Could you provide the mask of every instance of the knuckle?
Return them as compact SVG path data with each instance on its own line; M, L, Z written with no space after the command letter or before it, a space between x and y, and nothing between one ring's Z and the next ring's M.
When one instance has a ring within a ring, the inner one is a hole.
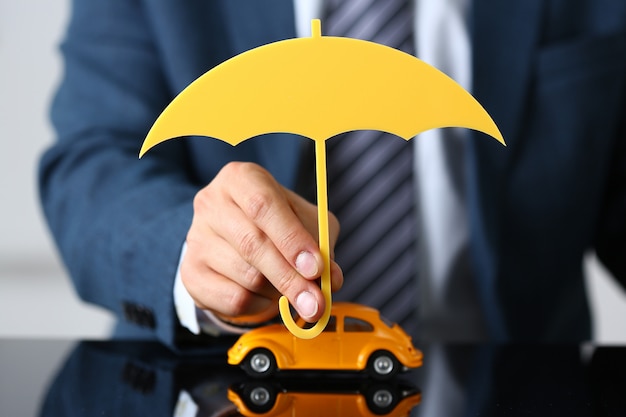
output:
M261 220L266 216L269 211L272 204L272 198L270 193L266 190L258 190L247 198L244 209L248 217L255 221Z
M267 282L266 278L260 273L257 269L250 265L249 264L243 274L244 283L246 283L246 287L252 291L257 292L261 291L265 286Z
M202 234L201 229L202 229L201 222L195 217L194 217L189 228L186 235L187 251L188 255L192 253L196 246L201 246L204 240L203 232Z
M194 213L200 211L204 206L204 194L201 190L194 195L193 202L193 207Z
M223 166L218 174L217 178L223 178L221 177L229 178L235 176L241 175L242 168L243 170L247 164L247 163L236 161L230 161Z
M210 206L209 202L213 198L212 187L211 185L207 185L207 186L203 188L196 193L193 198L192 205L194 214L206 212Z
M281 294L288 295L297 293L297 286L298 280L294 273L290 271L282 271L277 274L274 279L273 283L276 288Z
M199 278L199 274L197 265L193 262L188 259L190 258L186 256L180 266L181 281L187 290L190 291L196 285Z
M300 235L299 230L292 228L287 231L279 240L278 243L279 247L283 249L298 248L298 244L302 239Z
M194 270L191 265L187 262L183 262L180 267L180 272L181 280L186 287L193 282Z
M234 178L250 178L250 176L256 175L260 168L258 165L250 162L234 161L230 161L223 166L220 171L216 177L219 180L223 179L227 184Z
M261 231L257 229L252 229L242 233L238 240L238 245L240 249L240 253L243 258L249 263L254 263L253 261L258 258L266 239L265 235Z

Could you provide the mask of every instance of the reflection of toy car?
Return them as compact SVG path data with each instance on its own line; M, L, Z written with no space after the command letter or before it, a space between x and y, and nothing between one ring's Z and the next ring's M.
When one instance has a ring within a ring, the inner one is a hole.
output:
M267 326L253 330L241 336L228 352L228 363L232 365L241 365L246 372L252 376L260 377L269 376L277 370L345 370L360 371L367 370L371 376L380 379L390 378L402 368L414 368L422 365L422 353L414 347L409 336L396 324L389 323L382 319L378 311L372 308L357 304L347 303L333 303L330 320L325 330L318 336L312 339L301 339L294 336L281 324Z
M228 391L228 399L233 402L241 414L248 416L318 416L322 415L365 416L381 415L392 416L408 416L411 409L421 402L421 394L417 388L407 383L371 382L367 380L335 380L324 378L324 380L312 379L287 381L281 379L280 382L250 381L232 385Z

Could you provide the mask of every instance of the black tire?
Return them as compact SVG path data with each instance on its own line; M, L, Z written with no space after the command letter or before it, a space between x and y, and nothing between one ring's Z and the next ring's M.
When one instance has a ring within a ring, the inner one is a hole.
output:
M372 378L379 380L387 380L392 378L400 371L400 364L393 354L387 351L375 351L370 357L368 362L367 371Z
M249 376L256 378L265 378L275 374L277 367L275 358L271 351L267 349L260 348L252 351L247 355L242 367Z
M380 384L369 387L365 392L366 402L369 410L374 414L379 415L383 415L391 413L394 410L398 403L399 395L397 391L394 387Z
M255 382L251 383L246 383L243 389L242 394L244 402L249 410L257 414L261 414L269 412L274 407L277 394L277 390L275 386L266 382Z

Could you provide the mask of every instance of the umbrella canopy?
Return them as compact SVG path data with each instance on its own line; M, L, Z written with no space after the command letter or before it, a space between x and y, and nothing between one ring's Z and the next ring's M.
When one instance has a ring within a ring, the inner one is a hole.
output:
M378 130L394 134L407 140L426 130L445 127L463 127L483 132L504 143L502 136L492 119L478 102L458 84L442 72L411 55L380 44L349 38L321 36L320 21L313 20L311 37L279 41L250 50L228 60L199 77L177 96L154 123L141 148L140 157L152 147L168 139L184 136L209 136L235 145L249 138L267 133L291 133L310 138L316 142L316 171L320 249L326 265L320 285L326 301L325 313L315 326L306 330L298 328L290 314L288 302L284 296L279 301L281 315L288 329L298 337L311 338L319 334L327 324L331 307L325 148L325 140L340 133L355 130Z

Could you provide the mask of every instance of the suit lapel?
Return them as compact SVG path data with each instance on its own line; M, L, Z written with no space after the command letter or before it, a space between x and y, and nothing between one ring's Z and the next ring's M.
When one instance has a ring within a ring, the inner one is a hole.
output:
M496 290L496 282L503 257L498 234L506 192L506 185L515 156L522 145L523 121L531 77L532 55L538 42L542 8L542 0L474 0L472 45L473 49L473 94L491 115L503 134L507 144L506 148L479 133L474 134L470 145L468 193L473 258L476 265L479 291L493 337L502 340L507 338L505 323L500 310Z

